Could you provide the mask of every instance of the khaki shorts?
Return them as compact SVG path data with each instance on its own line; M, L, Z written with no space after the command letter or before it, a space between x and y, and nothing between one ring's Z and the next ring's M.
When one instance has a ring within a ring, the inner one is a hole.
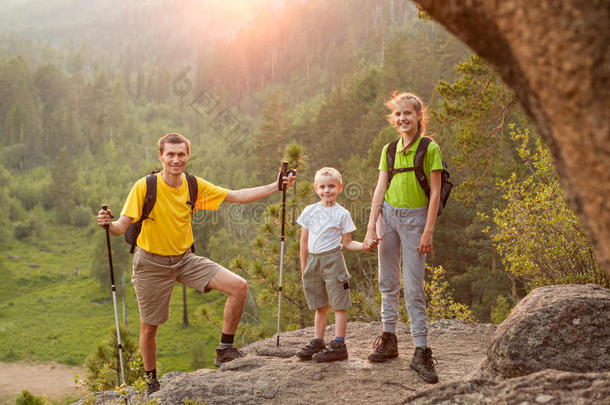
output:
M332 310L343 310L348 309L351 305L351 301L349 285L349 276L343 255L339 247L330 251L317 254L309 253L307 262L303 276L303 285L306 298L310 309L316 309L325 307L330 303Z
M207 258L196 255L188 251L181 255L169 256L164 256L153 254L138 248L135 253L133 263L133 275L132 279L138 302L141 322L151 325L159 325L169 320L169 307L173 286L177 282L193 288L202 292L215 275L223 267Z

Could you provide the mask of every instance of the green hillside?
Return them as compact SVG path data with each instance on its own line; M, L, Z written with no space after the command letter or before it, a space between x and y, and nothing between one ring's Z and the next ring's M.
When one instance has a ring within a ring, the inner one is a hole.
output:
M384 104L395 90L410 90L420 95L429 107L429 132L440 146L455 186L449 203L435 229L434 249L427 262L446 278L446 284L427 278L484 322L500 322L527 291L539 285L572 282L608 283L575 216L567 208L548 152L512 93L483 61L409 2L378 0L230 1L77 2L57 0L41 3L14 0L0 7L0 206L4 207L0 222L0 361L52 361L80 365L114 326L104 231L95 225L95 214L105 202L117 216L133 183L160 165L156 157L156 140L166 132L181 132L193 142L187 170L219 186L236 189L273 182L282 158L299 167L297 195L290 193L286 257L286 299L281 327L291 329L311 325L312 312L303 306L298 267L299 227L293 224L294 215L316 198L311 185L314 170L329 165L341 170L345 188L338 201L351 212L356 224L355 241L364 238L382 147L396 136ZM249 205L223 204L219 212L197 212L194 219L195 250L249 279L251 295L239 332L241 343L275 333L279 231L278 194ZM174 289L170 321L158 330L159 369L163 372L211 366L225 296L187 291L190 327L182 327L182 290ZM378 320L377 255L349 253L345 256L354 284L354 305L349 314L351 320ZM111 238L118 282L125 273L127 320L131 334L138 336L138 312L129 280L131 256L122 238ZM565 260L575 264L561 275L552 264ZM540 208L557 214L540 220Z

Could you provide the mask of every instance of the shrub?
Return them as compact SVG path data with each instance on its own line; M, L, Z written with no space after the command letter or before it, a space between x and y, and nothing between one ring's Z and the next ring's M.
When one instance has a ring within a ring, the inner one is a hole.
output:
M506 209L494 209L495 232L487 228L506 269L525 284L529 290L546 285L575 283L579 284L594 283L607 287L609 283L601 266L595 259L592 247L575 215L567 206L548 148L538 138L533 153L528 146L529 137L527 131L516 130L512 127L511 137L517 144L517 152L531 171L531 175L520 181L515 174L506 179L498 181L497 185L507 203Z
M497 296L496 303L491 315L492 322L495 324L499 324L503 322L510 314L511 310L511 304L509 300L503 296Z
M94 222L94 215L88 208L81 206L76 206L71 212L70 217L72 225L83 227L90 225Z
M121 384L117 377L120 375L119 354L117 340L116 328L114 326L109 329L107 337L98 346L95 352L89 355L86 361L86 366L89 372L87 380L89 388L93 390L99 390L110 389ZM125 327L120 326L125 382L129 385L145 374L142 362L133 336L129 333ZM138 366L128 366L134 364Z
M42 397L38 397L33 395L27 390L23 390L16 398L15 405L45 405L49 403L48 400Z
M432 267L426 265L428 271L432 272L432 276L429 281L425 281L424 286L426 294L427 304L427 313L431 321L442 319L457 319L466 322L474 322L474 318L469 308L465 305L454 301L451 291L449 289L449 284L445 279L446 272L442 266Z

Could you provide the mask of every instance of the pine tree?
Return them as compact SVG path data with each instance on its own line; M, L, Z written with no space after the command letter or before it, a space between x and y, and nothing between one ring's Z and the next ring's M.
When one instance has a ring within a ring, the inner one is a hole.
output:
M278 162L289 139L290 122L288 118L288 104L285 100L283 94L277 89L267 98L263 115L263 121L256 136L256 140L255 153L257 157L258 173L261 179L267 177L269 173L276 171L278 167Z
M52 174L54 203L57 215L58 222L63 223L69 223L71 210L73 201L72 190L77 178L77 172L72 160L72 156L70 152L66 147L62 147L56 157L55 164Z

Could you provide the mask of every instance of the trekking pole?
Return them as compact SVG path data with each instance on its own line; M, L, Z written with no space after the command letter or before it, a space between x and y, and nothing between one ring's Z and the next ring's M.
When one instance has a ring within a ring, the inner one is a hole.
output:
M114 311L117 334L117 339L119 354L120 365L121 379L121 383L124 384L125 382L123 361L122 352L122 347L120 331L116 297L116 288L113 269L109 229L109 225L105 225L106 235L107 249L108 251L109 265L111 281L112 295L114 307ZM102 210L107 211L109 207L106 205L102 205Z
M280 184L282 185L282 207L281 228L280 251L279 277L279 281L278 308L277 333L276 347L279 347L280 330L281 310L282 287L283 273L284 244L285 238L285 224L286 202L286 187L283 183L283 180L287 173L287 168L288 162L284 160L282 163Z

